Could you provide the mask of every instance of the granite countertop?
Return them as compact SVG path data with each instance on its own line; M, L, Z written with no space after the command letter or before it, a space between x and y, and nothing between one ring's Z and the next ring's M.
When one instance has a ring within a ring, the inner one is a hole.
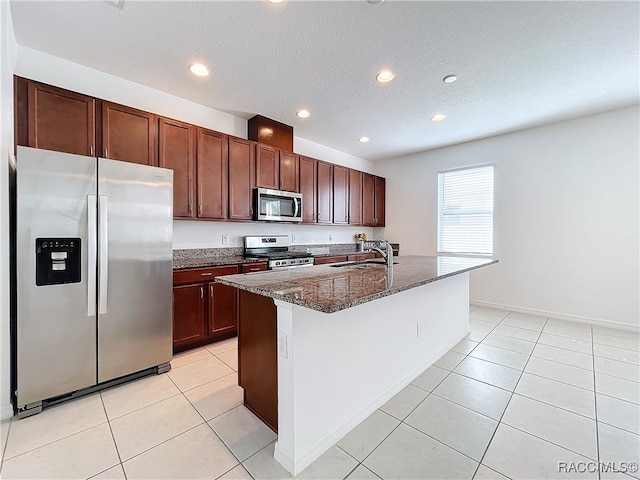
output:
M242 274L216 277L216 282L236 287L257 294L291 303L326 313L332 313L445 278L496 263L498 260L478 258L433 256L401 256L393 258L396 263L389 272L385 264L362 262L350 266L338 267L326 265Z
M189 258L180 258L178 259L174 258L173 263L173 270L178 270L192 268L212 267L213 266L232 265L252 263L263 261L265 259L251 258L246 258L243 256L238 256L235 255L231 256L212 256Z

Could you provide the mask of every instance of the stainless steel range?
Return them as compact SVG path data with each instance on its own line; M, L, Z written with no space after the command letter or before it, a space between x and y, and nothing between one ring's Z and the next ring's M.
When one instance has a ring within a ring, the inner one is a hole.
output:
M288 250L291 243L289 235L269 235L265 236L244 236L244 256L268 260L268 269L272 269L288 267L312 266L314 263L314 258L311 254L302 252L295 252Z

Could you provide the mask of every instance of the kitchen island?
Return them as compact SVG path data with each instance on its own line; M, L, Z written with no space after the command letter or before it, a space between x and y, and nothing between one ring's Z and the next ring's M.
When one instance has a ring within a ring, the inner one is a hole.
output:
M381 263L336 264L218 277L215 281L239 288L239 382L245 391L245 405L279 434L274 456L289 472L296 475L435 362L468 333L468 271L498 262L490 259L450 257L396 256L392 269Z

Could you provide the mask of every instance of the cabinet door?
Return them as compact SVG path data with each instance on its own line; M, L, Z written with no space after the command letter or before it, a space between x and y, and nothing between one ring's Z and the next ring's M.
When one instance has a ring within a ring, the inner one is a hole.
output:
M338 224L345 224L349 223L349 169L345 167L337 165L333 165L333 223Z
M27 123L18 119L15 129L20 130L27 129L27 139L26 146L68 153L93 156L95 152L95 99L65 90L25 80L20 78L17 82L27 82ZM24 88L17 90L17 97L22 95ZM23 133L18 131L18 138L24 138ZM18 103L24 100L18 97Z
M154 114L103 101L102 110L102 118L103 154L105 158L156 166L157 132Z
M299 192L299 166L298 156L295 154L281 151L279 165L280 179L279 186L280 190L295 192Z
M316 223L317 219L317 211L316 207L317 203L317 161L313 159L302 156L299 157L299 192L303 195L302 216L302 223Z
M385 178L375 176L375 219L374 224L378 227L385 226L385 198L386 182Z
M255 143L250 141L233 137L229 137L229 219L236 220L251 220L253 212L252 202L253 196L253 190L255 186Z
M350 224L355 225L362 225L363 221L362 208L362 204L363 172L350 169L349 172L349 210L348 219Z
M332 223L333 219L333 165L329 163L321 161L317 161L317 191L316 218L318 223Z
M173 183L173 198L174 206L173 213L174 217L182 217L191 218L195 217L194 206L195 190L194 186L195 168L195 127L188 124L164 118L159 118L159 166L174 170Z
M198 284L182 285L173 287L173 339L174 347L198 341L204 339L206 335L205 324L205 303L204 292L205 284L199 282Z
M273 189L278 189L279 185L279 151L275 148L260 144L257 144L256 151L256 186L259 187Z
M197 186L198 210L197 214L199 218L220 219L227 219L228 207L228 168L229 164L228 143L228 137L220 133L203 129L198 129L197 150Z
M374 226L375 210L375 176L364 172L363 176L362 191L362 206L363 226Z
M208 283L209 294L208 305L209 303L208 335L219 335L227 333L235 333L237 326L237 289L233 287L213 282Z

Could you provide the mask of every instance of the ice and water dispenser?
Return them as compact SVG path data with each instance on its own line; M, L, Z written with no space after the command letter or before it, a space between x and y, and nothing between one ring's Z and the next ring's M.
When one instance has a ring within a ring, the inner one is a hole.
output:
M72 283L79 283L81 279L81 238L37 238L35 247L36 251L36 285L41 286Z

